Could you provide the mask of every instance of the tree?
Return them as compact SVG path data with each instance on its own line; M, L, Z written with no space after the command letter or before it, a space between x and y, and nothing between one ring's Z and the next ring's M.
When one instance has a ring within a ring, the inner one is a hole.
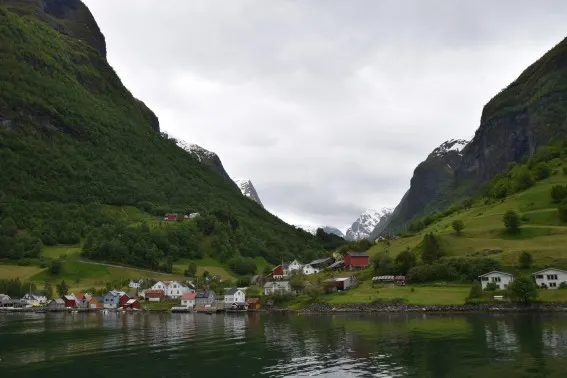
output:
M562 222L567 222L567 202L565 201L563 201L558 207L558 209L559 217Z
M56 285L57 291L57 292L60 297L68 294L69 287L68 286L65 282L64 280L60 282L62 283Z
M538 290L537 286L533 280L529 277L523 276L518 276L509 284L508 289L508 297L512 300L519 303L528 304L536 300L538 296Z
M552 170L549 165L544 162L540 162L533 168L534 174L536 180L542 180L547 178L551 176Z
M273 268L271 266L267 265L264 268L263 273L264 275L268 275L268 274L272 273Z
M406 275L408 271L416 265L417 265L417 260L415 254L408 248L401 253L395 258L394 262L397 273Z
M485 288L486 291L496 291L498 289L498 285L494 282L488 282Z
M519 259L519 264L522 269L527 269L531 267L533 261L533 257L532 256L529 252L525 251L524 251L520 254Z
M317 302L324 293L325 293L324 288L319 285L313 285L313 286L306 290L307 295L308 295L312 302Z
M187 266L189 267L185 270L184 275L190 277L195 277L197 273L197 264L193 262L192 262Z
M254 285L250 285L246 290L246 296L249 297L258 297L261 293L262 291L260 287Z
M477 299L482 297L482 286L480 282L478 280L474 280L471 288L469 294L468 299Z
M457 235L461 235L461 233L464 228L464 222L461 220L455 220L452 222L452 226Z
M432 264L438 260L443 254L436 236L431 233L424 235L423 242L422 261L426 264Z
M53 296L53 291L51 283L49 281L45 281L44 284L43 291L48 299L51 299Z
M293 291L300 293L304 290L304 280L302 276L303 275L298 274L297 275L293 275L289 281L289 283Z
M551 190L550 194L553 202L556 203L561 203L566 197L567 199L567 189L565 186L561 185L554 185Z
M506 229L509 233L515 233L519 232L520 228L520 218L518 214L518 213L513 210L509 210L504 214L503 219L504 225Z
M55 275L59 275L61 270L61 261L58 259L52 261L50 269L50 274Z

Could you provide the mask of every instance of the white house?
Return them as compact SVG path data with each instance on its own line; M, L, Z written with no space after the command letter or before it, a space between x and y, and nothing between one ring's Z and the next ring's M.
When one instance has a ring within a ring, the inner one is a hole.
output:
M483 291L485 290L488 284L492 282L496 284L496 289L499 290L505 289L513 280L513 275L509 273L498 271L493 271L479 276Z
M225 304L241 303L245 302L245 293L240 289L236 288L232 288L226 292L224 296L224 300Z
M0 301L5 301L6 299L6 301L11 299L10 296L9 296L5 294L0 294Z
M45 295L37 293L29 293L24 296L21 300L27 302L25 303L32 306L36 306L43 305L47 304L47 299Z
M291 287L288 281L273 281L271 282L267 282L264 286L264 294L267 296L277 294L282 294L291 293L292 291Z
M127 285L131 288L136 289L140 289L143 282L143 280L130 280L129 285Z
M195 290L190 288L187 286L180 283L176 281L171 281L167 287L166 294L167 297L174 299L180 298L183 294L188 293L195 292Z
M316 268L309 264L307 264L303 266L302 271L304 275L308 275L315 274L320 272L320 269Z
M169 286L170 282L171 281L158 281L158 282L154 284L151 288L151 290L160 290L164 291L165 294L168 286Z
M562 270L554 268L549 268L533 273L536 283L538 287L543 288L555 289L559 288L560 284L567 281L567 271Z
M181 305L185 307L191 308L195 307L195 299L197 294L194 292L190 292L192 293L184 293L182 296Z

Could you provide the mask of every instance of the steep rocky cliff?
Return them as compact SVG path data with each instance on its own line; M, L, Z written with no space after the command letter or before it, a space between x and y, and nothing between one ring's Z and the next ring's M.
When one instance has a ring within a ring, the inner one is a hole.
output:
M567 39L564 39L540 59L529 67L512 83L487 103L483 109L480 126L471 142L463 151L462 162L455 173L460 185L469 183L480 184L500 173L512 162L525 160L533 154L538 147L548 144L554 138L564 138L567 130Z
M177 140L176 142L178 146L182 148L200 162L208 167L232 185L236 185L230 177L224 168L222 162L217 154L206 149L196 144L192 144L182 141Z
M415 170L410 182L410 187L387 221L382 223L374 229L370 237L374 239L387 230L397 230L404 229L413 218L423 216L451 204L452 196L447 194L454 188L454 173L461 160L461 151L468 141L463 140L451 140L442 144L431 152L425 161L419 164Z
M388 219L392 211L393 210L385 208L380 211L369 209L362 213L353 223L347 230L345 236L345 240L355 241L364 239L369 238L372 232L377 226L382 221Z
M247 179L237 178L233 180L239 188L244 196L254 201L263 207L263 205L257 192L254 186L251 181L252 180Z

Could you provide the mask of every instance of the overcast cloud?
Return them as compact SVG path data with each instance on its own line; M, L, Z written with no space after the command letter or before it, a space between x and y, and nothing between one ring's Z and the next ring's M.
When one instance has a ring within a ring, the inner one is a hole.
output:
M566 36L567 3L563 0L536 1L512 0L459 1L449 0L189 0L86 0L107 39L109 61L133 94L147 103L158 115L163 131L218 153L231 176L251 178L266 208L291 224L328 224L344 229L366 208L394 207L407 190L414 167L442 142L452 138L470 138L478 126L483 105L529 65Z

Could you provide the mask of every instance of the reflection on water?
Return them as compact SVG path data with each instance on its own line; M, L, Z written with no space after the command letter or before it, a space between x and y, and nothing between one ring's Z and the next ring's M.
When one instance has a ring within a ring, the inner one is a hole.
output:
M128 374L143 377L273 377L315 376L334 377L471 377L480 375L484 378L499 377L567 377L567 365L563 362L567 354L567 316L559 315L429 316L421 315L327 315L323 316L248 314L206 315L202 314L62 314L0 314L0 370L3 376L34 377L40 375L44 377L67 376L69 371L81 371L80 377L116 377Z

